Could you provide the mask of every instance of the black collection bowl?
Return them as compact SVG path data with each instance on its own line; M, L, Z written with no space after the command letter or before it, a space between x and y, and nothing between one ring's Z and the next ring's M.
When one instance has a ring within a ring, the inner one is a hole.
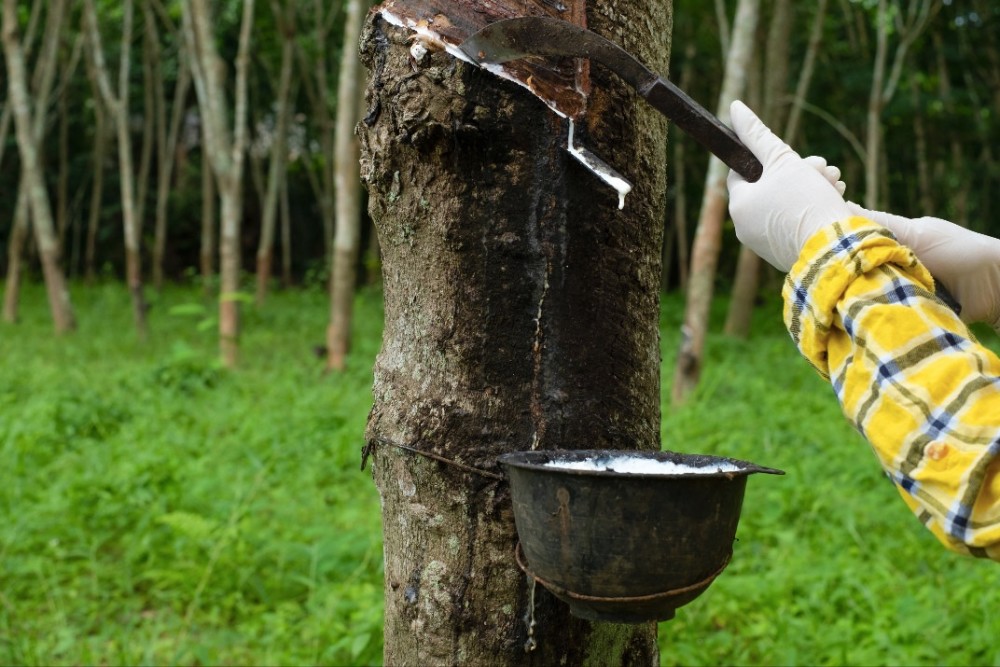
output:
M777 470L734 459L667 452L600 450L519 451L499 457L509 479L519 543L517 558L523 570L570 606L571 613L584 619L631 623L671 619L676 609L699 596L730 561L748 475L756 473L785 474ZM688 472L621 472L613 469L619 457L686 466ZM591 461L596 469L570 469L557 465Z

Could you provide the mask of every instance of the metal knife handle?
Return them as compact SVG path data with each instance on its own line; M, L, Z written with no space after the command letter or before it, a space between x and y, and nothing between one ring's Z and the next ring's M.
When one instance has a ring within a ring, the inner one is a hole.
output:
M747 147L742 143L733 131L707 110L670 82L659 76L648 85L639 90L640 94L655 108L749 182L756 182L760 178L763 168L761 163Z

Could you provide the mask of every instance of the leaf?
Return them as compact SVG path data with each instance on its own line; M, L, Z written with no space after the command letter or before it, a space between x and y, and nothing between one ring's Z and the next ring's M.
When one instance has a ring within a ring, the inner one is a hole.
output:
M187 512L179 511L165 514L157 518L157 522L168 526L177 532L192 539L205 539L217 528L218 523L200 515Z
M237 302L247 304L252 304L254 301L254 296L246 292L238 291L234 292L224 292L220 294L220 302Z
M214 317L208 317L200 321L196 326L196 331L202 332L210 330L215 328L218 324L218 318Z
M359 635L353 638L350 648L350 652L353 659L357 659L360 654L367 647L370 642L371 637L370 633L364 633L366 634Z
M195 316L199 317L206 315L206 309L204 305L199 303L185 303L172 306L168 311L171 316Z

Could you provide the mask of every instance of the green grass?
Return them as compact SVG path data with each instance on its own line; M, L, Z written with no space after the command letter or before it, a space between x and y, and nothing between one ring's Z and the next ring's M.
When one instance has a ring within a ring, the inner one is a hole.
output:
M378 293L364 293L357 302L355 352L347 373L327 376L311 348L323 340L328 306L321 291L279 292L263 311L246 308L241 370L230 373L218 368L210 313L194 289L172 288L154 301L149 344L135 341L124 288L112 284L72 290L81 331L63 339L52 335L42 289L30 285L24 295L23 322L0 333L0 664L369 664L381 661L381 545L378 499L369 475L357 470L381 319ZM757 330L749 342L710 337L705 375L694 401L678 410L664 406L664 448L732 456L787 470L787 477L751 477L732 565L706 593L659 627L662 664L1000 664L998 566L951 555L939 547L899 501L866 445L842 418L832 392L798 356L780 323L776 301L757 313ZM682 304L672 297L663 306L664 393L668 395Z
M287 292L258 314L247 308L242 370L228 374L216 366L214 332L201 326L196 291L172 290L153 304L149 345L136 344L122 287L111 285L73 292L81 327L76 336L53 338L41 290L31 288L26 292L23 323L4 330L0 372L0 662L4 664L368 664L381 659L381 549L377 494L367 474L359 472L361 438L370 402L371 365L381 321L377 298L361 299L356 318L367 337L359 341L357 357L343 376L324 376L311 347L323 341L327 305L321 292Z

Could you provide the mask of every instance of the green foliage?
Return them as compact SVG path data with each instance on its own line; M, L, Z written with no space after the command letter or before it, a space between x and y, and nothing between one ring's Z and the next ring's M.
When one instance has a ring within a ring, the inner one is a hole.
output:
M50 335L43 290L29 285L24 296L24 322L4 333L5 362L0 369L0 517L0 664L371 664L381 658L381 550L377 494L367 474L359 471L361 433L370 404L370 370L375 341L359 341L360 359L343 375L326 377L308 342L321 340L328 306L323 292L276 294L266 313L248 314L258 332L244 336L244 367L229 373L217 366L214 331L201 332L179 313L196 311L197 288L167 291L151 313L152 341L143 348L129 332L128 296L119 286L73 291L83 330L61 340ZM370 297L359 303L357 315L364 339L378 335L381 303Z
M378 293L365 293L356 305L357 350L345 374L326 376L309 343L321 341L328 306L322 290L277 292L262 311L248 308L241 369L230 372L217 367L214 332L194 329L184 311L198 316L198 287L168 290L151 310L151 341L143 348L129 334L128 296L118 285L73 290L83 329L71 338L52 337L41 287L26 287L23 324L6 329L0 379L0 563L0 664L377 664L381 659L382 601L381 539L377 493L358 465L381 321ZM786 470L787 476L750 479L732 565L706 593L659 627L662 664L1000 664L995 641L996 564L949 555L908 513L865 444L841 416L832 392L797 354L780 324L777 300L771 299L758 311L757 332L749 342L710 336L704 381L691 403L676 411L663 403L664 448L739 457ZM673 296L663 306L664 396L668 394L683 308ZM716 330L727 305L720 301L713 312Z

